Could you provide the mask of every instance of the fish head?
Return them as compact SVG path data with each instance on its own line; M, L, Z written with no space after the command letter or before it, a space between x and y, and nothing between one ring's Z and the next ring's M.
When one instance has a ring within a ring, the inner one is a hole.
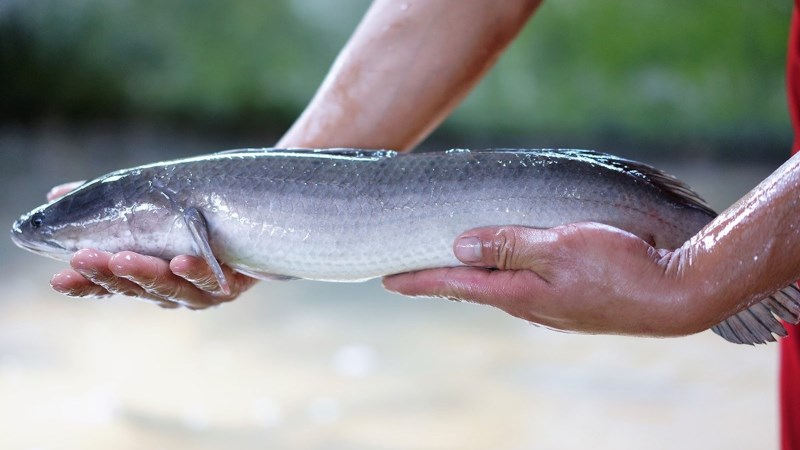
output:
M43 205L24 215L13 223L11 230L11 239L18 246L35 253L61 260L65 260L69 257L70 253L58 240L53 238L52 226L45 226L45 218L48 218L48 225L51 214L47 214L47 205Z
M163 231L171 227L178 215L173 212L169 200L156 189L129 173L120 172L111 174L88 182L67 194L35 209L21 216L12 226L11 237L15 244L29 251L63 261L68 261L72 253L82 248L91 248L111 252L129 250L152 254L156 253L166 245ZM154 240L148 237L159 236Z

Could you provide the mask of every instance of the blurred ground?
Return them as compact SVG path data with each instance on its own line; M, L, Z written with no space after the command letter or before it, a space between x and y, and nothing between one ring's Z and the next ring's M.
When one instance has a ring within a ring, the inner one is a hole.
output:
M687 338L659 340L568 335L537 328L488 308L439 300L408 299L383 292L378 283L332 284L305 282L263 283L234 303L207 312L166 311L147 304L119 298L97 301L72 300L48 290L48 277L62 265L15 248L6 237L0 241L0 422L0 449L220 449L224 448L377 449L674 449L768 449L777 447L775 388L776 345L753 348L728 344L709 332ZM98 175L111 169L181 155L256 144L243 137L235 139L164 130L141 124L74 128L50 124L36 129L0 126L0 202L0 222L9 226L16 216L42 202L45 192L55 183ZM654 161L689 182L718 209L724 208L773 170L776 165Z

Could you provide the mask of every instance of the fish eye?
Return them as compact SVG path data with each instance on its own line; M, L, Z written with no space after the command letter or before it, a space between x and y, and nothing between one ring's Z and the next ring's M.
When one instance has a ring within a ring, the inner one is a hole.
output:
M43 214L39 213L35 213L32 217L31 216L30 223L33 229L37 229L41 227L43 224Z

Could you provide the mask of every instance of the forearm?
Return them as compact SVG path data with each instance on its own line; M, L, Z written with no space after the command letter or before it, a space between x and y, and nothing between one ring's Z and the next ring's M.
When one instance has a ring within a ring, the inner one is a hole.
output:
M798 154L788 161L748 194L714 220L673 255L667 270L691 289L692 295L704 298L703 302L691 302L692 307L700 308L694 316L706 318L710 326L800 278L800 158Z
M436 0L410 1L376 0L334 63L325 80L304 112L276 146L283 147L345 147L410 149L430 133L465 96L497 59L501 53L522 28L541 0Z

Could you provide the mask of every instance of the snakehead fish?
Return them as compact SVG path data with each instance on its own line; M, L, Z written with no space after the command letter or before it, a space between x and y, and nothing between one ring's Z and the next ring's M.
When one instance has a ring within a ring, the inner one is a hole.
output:
M229 287L219 263L258 278L299 278L327 281L357 281L414 270L461 265L452 252L454 237L471 228L494 225L518 225L542 228L583 221L599 222L627 230L658 248L676 249L717 215L681 181L649 166L610 155L584 150L453 150L435 153L405 154L384 150L327 149L245 149L158 163L113 172L90 181L66 195L23 215L12 227L12 240L24 249L65 261L72 252L85 247L114 252L129 250L166 259L182 254L200 255L210 264L224 290ZM775 316L796 324L800 315L800 292L792 285L712 328L725 339L739 343L764 343L787 333Z

